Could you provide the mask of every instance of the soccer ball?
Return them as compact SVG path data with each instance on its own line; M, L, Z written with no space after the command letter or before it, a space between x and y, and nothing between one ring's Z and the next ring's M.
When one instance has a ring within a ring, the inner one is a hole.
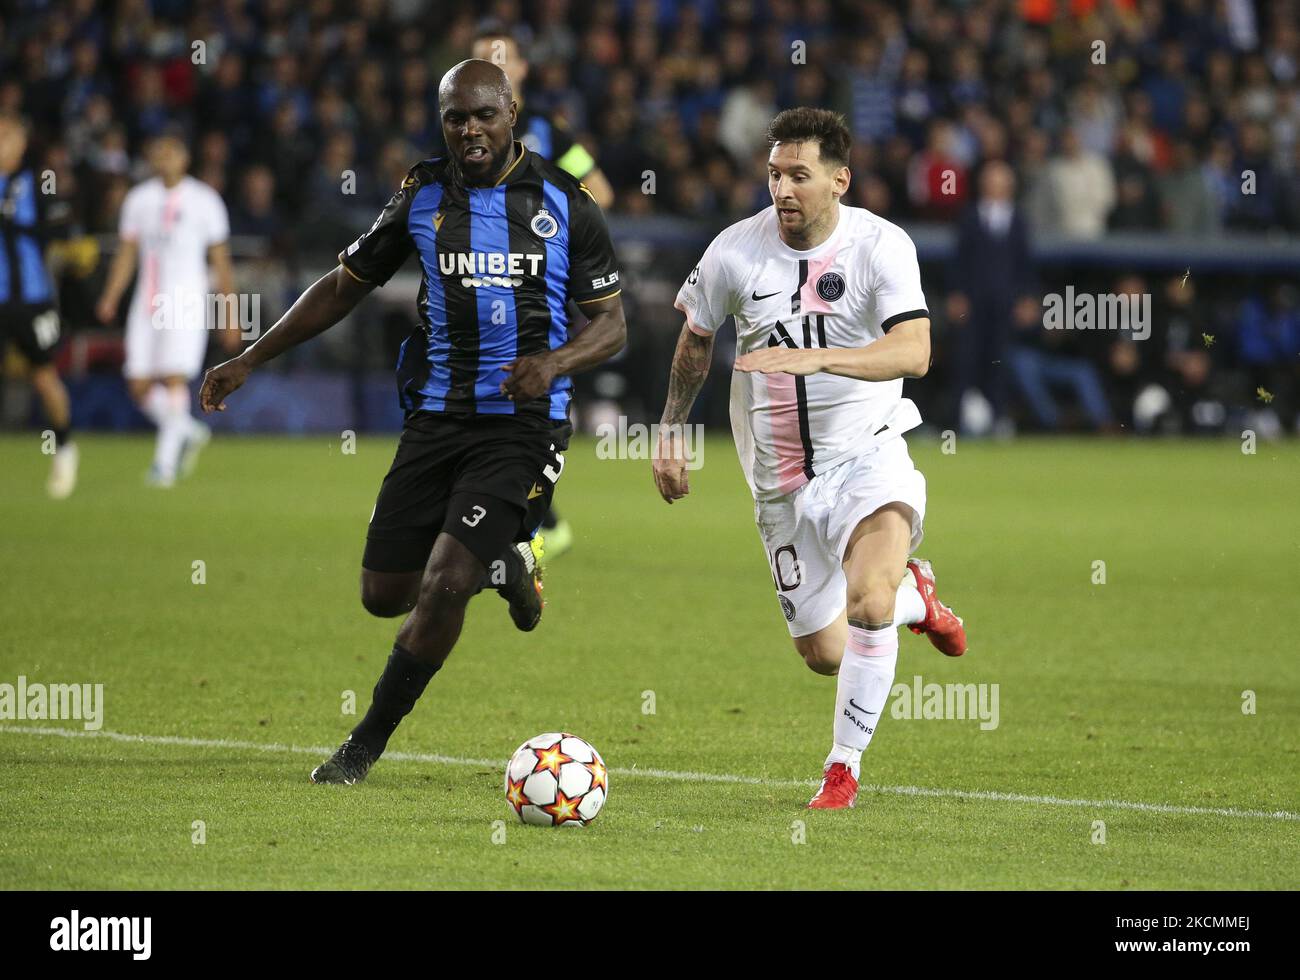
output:
M566 733L546 733L527 740L512 756L505 774L505 793L507 801L524 823L547 826L575 825L584 826L596 817L608 796L608 776L603 760L594 747L580 737Z

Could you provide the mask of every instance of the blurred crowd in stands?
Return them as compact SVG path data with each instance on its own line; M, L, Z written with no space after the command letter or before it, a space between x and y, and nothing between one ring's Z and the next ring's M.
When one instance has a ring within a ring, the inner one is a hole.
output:
M52 169L83 233L112 235L127 187L143 177L141 146L150 135L180 125L191 140L194 174L224 194L234 235L261 236L286 263L331 255L366 226L415 160L435 154L441 143L435 88L443 71L466 56L485 17L509 25L531 65L524 95L528 109L559 119L587 147L614 190L614 215L667 214L721 226L767 205L764 128L779 108L808 103L842 110L854 133L850 202L898 222L1003 227L1003 220L974 219L989 163L996 163L1020 235L1097 239L1116 231L1149 231L1204 239L1235 231L1300 237L1300 4L1292 0L692 0L211 0L11 0L0 26L0 109L18 111L32 123L34 166ZM1236 291L1111 274L1097 289L1148 291L1156 301L1157 335L1140 347L1048 335L1021 300L1049 288L1026 266L996 301L975 294L959 269L926 271L948 383L979 390L997 422L1011 400L1029 427L1059 428L1061 391L1072 391L1069 423L1102 430L1123 423L1157 374L1183 429L1220 416L1198 406L1221 383L1264 388L1287 429L1296 424L1300 313L1294 289L1268 279ZM353 194L340 191L344 173L353 173Z

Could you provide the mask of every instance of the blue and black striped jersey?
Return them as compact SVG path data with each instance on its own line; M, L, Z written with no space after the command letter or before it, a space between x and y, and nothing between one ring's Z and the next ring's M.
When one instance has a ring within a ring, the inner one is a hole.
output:
M0 174L0 249L0 304L45 305L53 302L54 290L44 259L46 219L44 200L38 189L35 175L31 169L21 169L10 175Z
M413 251L419 256L422 278L418 301L420 325L401 346L397 368L399 393L404 409L459 414L542 414L553 419L567 419L573 383L566 377L556 377L548 395L517 405L500 392L504 365L519 357L557 348L569 341L568 300L583 304L614 297L620 290L616 259L601 210L578 180L515 141L516 162L493 187L465 187L451 177L446 157L427 160L415 165L370 229L338 256L345 270L362 282L384 284Z
M596 161L582 143L575 141L571 132L562 122L547 115L522 108L515 125L515 132L520 133L520 141L530 150L551 161L562 170L582 180L596 167Z

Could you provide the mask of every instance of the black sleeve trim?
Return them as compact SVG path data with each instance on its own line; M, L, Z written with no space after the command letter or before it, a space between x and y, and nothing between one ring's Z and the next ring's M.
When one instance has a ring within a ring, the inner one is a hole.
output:
M881 323L882 332L887 333L894 326L902 322L913 319L930 317L927 309L919 309L896 314Z

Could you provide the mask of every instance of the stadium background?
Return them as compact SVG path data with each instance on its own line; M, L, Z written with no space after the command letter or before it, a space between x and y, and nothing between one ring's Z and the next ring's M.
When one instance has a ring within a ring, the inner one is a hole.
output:
M616 190L610 222L623 270L631 342L620 359L579 381L582 428L624 413L632 420L656 421L681 316L671 306L676 289L716 231L766 205L764 125L778 109L799 104L835 107L848 117L855 139L849 200L901 224L916 240L934 323L934 367L926 381L907 385L930 425L972 433L1050 430L1289 434L1297 427L1300 360L1300 12L1294 2L921 2L748 0L492 3L365 0L349 3L22 0L6 4L0 46L0 105L32 122L31 164L56 174L58 198L71 209L68 237L54 246L65 338L58 363L70 386L77 429L145 428L123 390L121 324L97 325L92 313L115 242L119 206L129 186L146 175L140 148L149 135L179 125L190 138L193 174L220 190L230 210L239 291L258 295L265 329L373 218L411 163L438 150L437 83L488 17L510 26L531 61L525 104L564 119ZM398 345L413 324L416 274L413 263L340 326L260 371L217 427L253 431L390 431L401 425L390 372ZM1010 324L964 314L959 226L977 197L981 168L997 158L1012 164L1033 260L1023 291L1150 293L1154 309L1152 337L1137 343L1118 332L1046 331L1037 316ZM0 412L6 429L41 425L35 402L10 351ZM694 420L724 427L732 350L727 336ZM1047 408L1027 395L1047 358L1056 370ZM1006 408L983 414L971 388ZM1103 392L1102 409L1075 394L1086 388ZM355 174L354 193L342 193L345 172Z

